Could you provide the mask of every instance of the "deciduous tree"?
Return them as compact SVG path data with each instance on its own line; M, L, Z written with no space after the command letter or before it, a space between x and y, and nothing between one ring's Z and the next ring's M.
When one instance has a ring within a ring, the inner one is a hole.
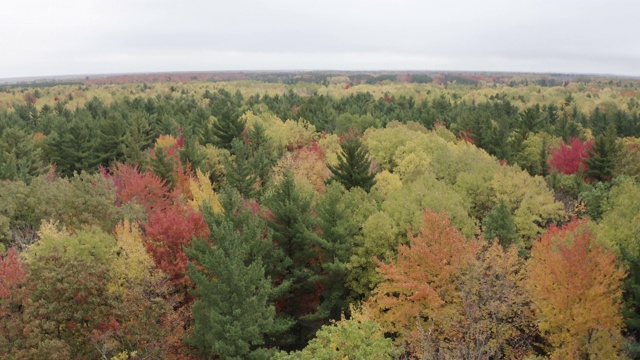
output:
M574 220L562 227L551 226L533 247L528 265L526 285L535 309L540 331L553 347L549 351L552 359L618 358L624 341L621 332L623 326L622 309L622 282L626 275L624 271L617 263L616 255L596 240L595 235L588 229L586 221Z

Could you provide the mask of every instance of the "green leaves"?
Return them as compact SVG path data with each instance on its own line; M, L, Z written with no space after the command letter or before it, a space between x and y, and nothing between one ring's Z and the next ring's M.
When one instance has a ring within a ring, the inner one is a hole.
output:
M271 280L266 274L263 262L264 250L271 251L271 233L266 227L265 221L257 214L252 214L251 210L242 208L239 197L227 191L223 197L224 215L209 212L207 216L209 225L214 235L213 244L201 239L194 241L187 253L193 262L189 266L189 276L196 285L195 295L197 299L192 309L194 320L194 330L186 340L197 349L200 355L206 358L219 357L229 359L262 358L269 352L262 348L267 339L280 334L291 325L291 320L276 317L276 311L273 301L277 293Z
M338 166L328 166L333 175L330 180L338 181L348 190L354 187L359 187L368 192L375 183L375 174L370 173L371 164L366 147L358 137L351 135L341 145L342 150L338 157Z

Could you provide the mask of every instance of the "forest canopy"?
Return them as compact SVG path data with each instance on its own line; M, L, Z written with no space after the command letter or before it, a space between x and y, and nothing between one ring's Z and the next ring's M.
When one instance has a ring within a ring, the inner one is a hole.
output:
M0 352L7 359L59 358L82 359L440 359L535 358L567 359L640 357L640 101L637 80L593 77L588 81L538 75L473 76L469 74L312 74L265 75L260 79L233 81L121 79L0 87Z

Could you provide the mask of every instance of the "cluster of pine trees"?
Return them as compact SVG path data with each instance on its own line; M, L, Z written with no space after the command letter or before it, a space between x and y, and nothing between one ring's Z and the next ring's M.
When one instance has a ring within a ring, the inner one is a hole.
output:
M640 183L640 115L631 108L582 111L569 93L557 102L516 107L500 90L482 103L439 94L423 100L391 93L378 97L364 91L342 96L302 94L292 85L287 93L246 95L224 89L117 98L108 104L96 97L73 109L67 97L42 106L33 97L0 111L0 276L0 352L10 359L57 358L92 359L198 359L471 358L614 358L640 355L640 266Z

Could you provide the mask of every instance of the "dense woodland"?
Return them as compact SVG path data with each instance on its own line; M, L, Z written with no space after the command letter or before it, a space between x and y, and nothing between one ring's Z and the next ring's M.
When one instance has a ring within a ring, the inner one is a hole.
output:
M450 75L413 77L344 75L285 82L266 79L223 82L161 80L148 82L9 85L0 87L0 352L2 359L591 359L640 358L640 97L638 80L594 78L563 80L518 76L502 81Z

